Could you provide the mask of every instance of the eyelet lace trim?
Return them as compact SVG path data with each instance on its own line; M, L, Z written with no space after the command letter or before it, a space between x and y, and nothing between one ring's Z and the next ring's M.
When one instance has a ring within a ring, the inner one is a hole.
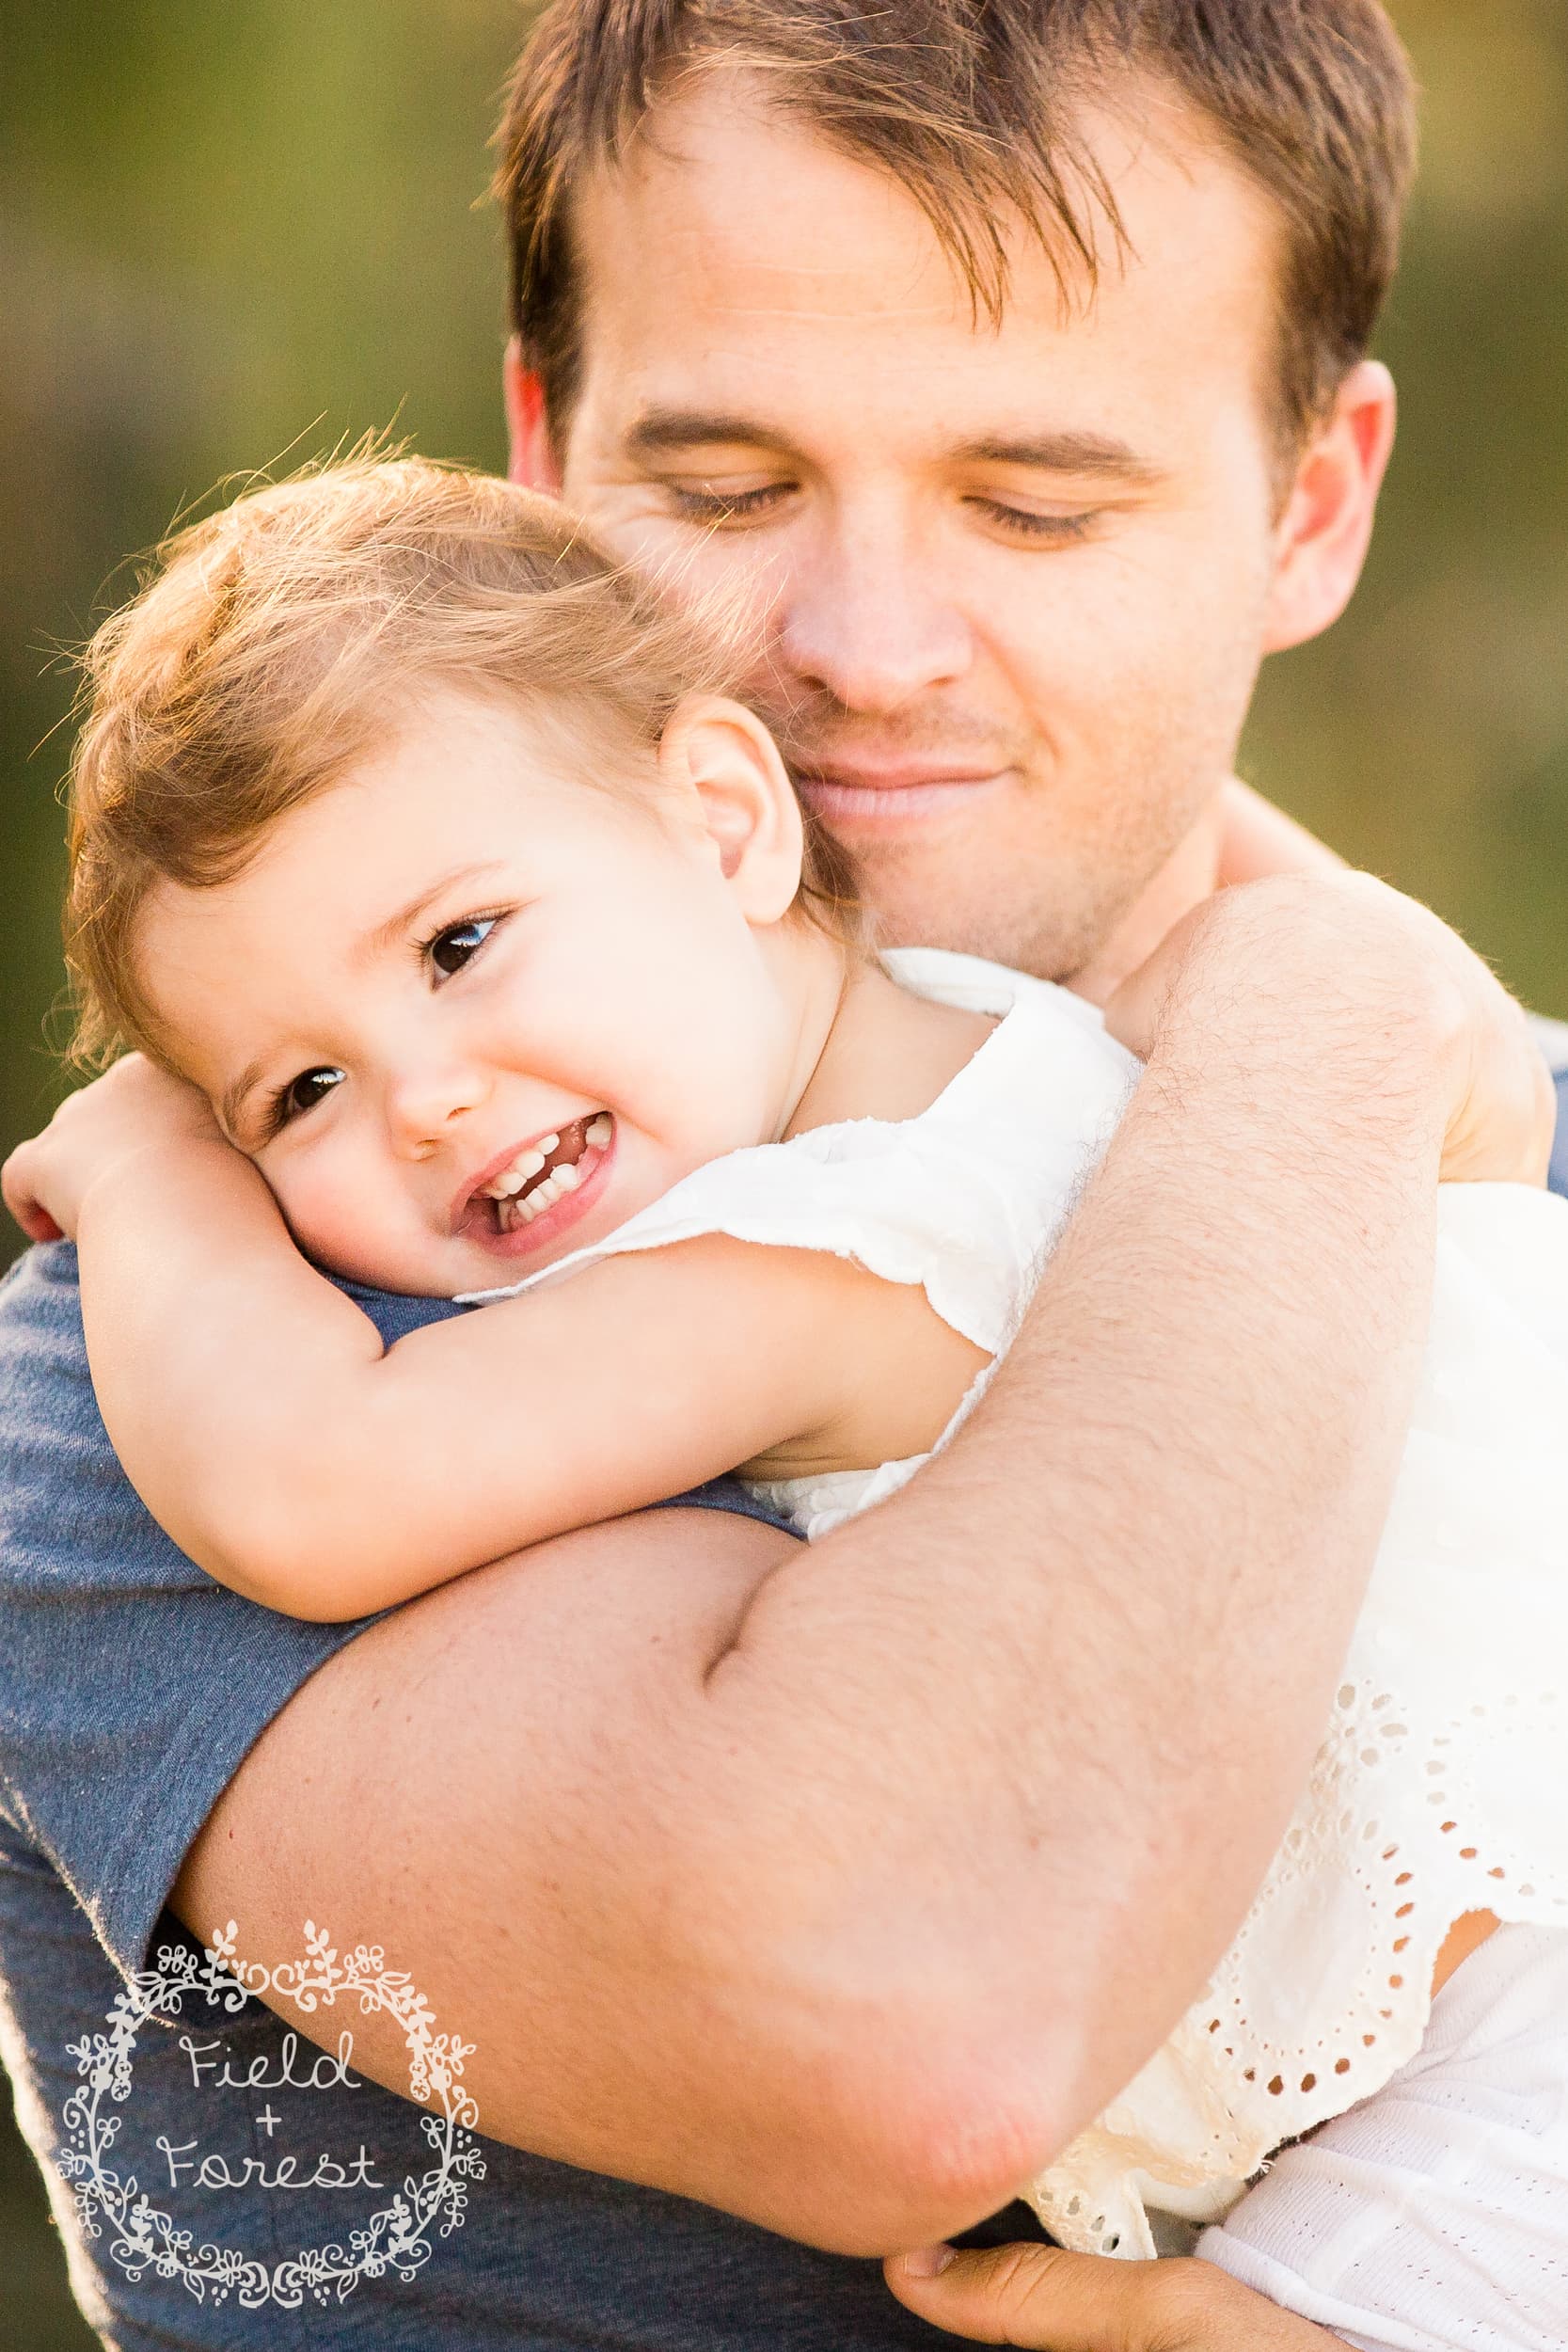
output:
M1343 1683L1307 1788L1249 1916L1200 2000L1124 2094L1025 2192L1049 2232L1072 2249L1146 2257L1155 2251L1145 2202L1217 2219L1277 2149L1380 2089L1418 2050L1428 2022L1433 1964L1456 1919L1484 1910L1505 1920L1568 1927L1568 1842L1560 1785L1542 1787L1534 1805L1519 1804L1520 1757L1563 1755L1564 1702L1554 1689L1515 1692L1425 1721L1387 1685L1365 1678Z

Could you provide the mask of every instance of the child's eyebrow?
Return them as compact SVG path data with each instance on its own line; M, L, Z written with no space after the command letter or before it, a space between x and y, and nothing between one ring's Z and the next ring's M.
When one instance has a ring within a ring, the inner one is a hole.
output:
M461 883L477 881L502 869L499 860L456 866L417 894L415 898L360 936L354 950L355 961L368 961L396 946L430 907Z

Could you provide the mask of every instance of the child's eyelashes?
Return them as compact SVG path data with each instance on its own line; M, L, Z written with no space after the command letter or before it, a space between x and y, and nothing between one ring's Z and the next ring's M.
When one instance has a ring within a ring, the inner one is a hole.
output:
M264 1127L266 1136L276 1136L286 1125L316 1105L343 1082L345 1073L334 1067L319 1066L298 1074L275 1090L268 1100Z
M465 967L482 948L501 919L497 914L480 917L470 917L444 927L420 944L420 961L428 961L442 977L449 977Z

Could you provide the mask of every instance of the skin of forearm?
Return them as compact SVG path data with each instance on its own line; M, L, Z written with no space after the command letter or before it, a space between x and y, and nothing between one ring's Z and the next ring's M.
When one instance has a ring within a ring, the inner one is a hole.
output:
M84 1202L79 1231L88 1353L105 1424L134 1485L186 1554L231 1589L287 1614L333 1622L373 1614L531 1542L646 1503L735 1467L768 1439L830 1420L849 1363L888 1390L930 1354L924 1301L819 1254L750 1250L721 1236L619 1261L561 1293L420 1330L387 1351L368 1318L301 1260L261 1181L226 1147L175 1139L132 1158ZM820 1348L825 1326L845 1335L840 1351Z
M1431 1295L1441 1117L1397 1006L1371 1046L1365 1013L1336 1036L1291 1012L1227 1006L1222 992L1167 1036L983 1409L911 1488L769 1578L706 1683L722 1792L691 1819L712 1883L737 1888L734 1916L769 1917L778 1976L807 1985L822 1961L880 1994L879 2090L890 2145L911 2134L977 2217L1047 2160L1123 2086L1196 1994L1256 1890L1320 1737L1389 1501Z
M233 1570L245 1534L264 1551L266 1524L291 1492L284 1466L321 1448L324 1434L342 1425L355 1381L364 1383L384 1354L378 1334L364 1314L301 1259L261 1177L227 1145L184 1142L133 1159L84 1200L78 1232L85 1329L96 1392L109 1436L145 1502L184 1549L215 1575Z

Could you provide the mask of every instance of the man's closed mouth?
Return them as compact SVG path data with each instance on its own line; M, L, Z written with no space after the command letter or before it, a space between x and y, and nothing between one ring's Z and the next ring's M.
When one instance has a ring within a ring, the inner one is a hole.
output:
M893 830L931 820L973 807L974 793L997 787L1013 772L1010 769L952 763L913 763L881 768L822 765L800 772L800 789L808 805L830 824L863 830Z

